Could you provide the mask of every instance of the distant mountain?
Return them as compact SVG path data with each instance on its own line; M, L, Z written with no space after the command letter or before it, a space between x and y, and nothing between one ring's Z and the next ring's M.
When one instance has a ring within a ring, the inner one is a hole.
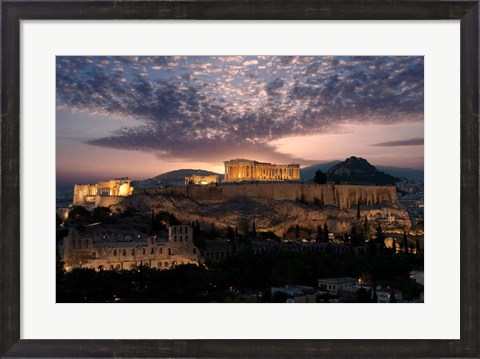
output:
M330 168L327 172L327 179L332 182L347 183L363 184L386 185L392 185L399 181L399 178L390 175L380 171L378 171L376 167L370 164L367 160L360 157L356 157L352 156Z
M423 170L408 168L396 167L392 166L376 165L377 170L384 172L395 177L402 177L418 182L423 182L424 178L424 172ZM301 178L304 180L313 180L315 173L319 169L326 173L329 169L343 161L336 160L328 162L315 164L304 168L300 169Z
M313 180L316 171L318 170L322 170L323 172L327 172L330 168L337 164L341 162L340 160L335 160L333 161L316 164L303 168L300 169L300 174L302 179L305 180Z
M422 170L417 169L405 168L390 166L384 166L378 165L375 167L379 170L389 174L396 177L402 177L418 182L424 182L424 171Z
M183 185L185 182L185 177L193 175L207 176L208 175L219 175L219 181L223 181L223 175L214 172L198 169L180 169L161 174L152 178L133 182L132 185L138 188L151 188L162 187L168 185Z

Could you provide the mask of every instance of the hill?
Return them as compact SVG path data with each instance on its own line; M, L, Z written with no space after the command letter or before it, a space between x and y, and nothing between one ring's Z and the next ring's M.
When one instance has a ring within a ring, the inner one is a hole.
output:
M395 177L403 177L413 181L419 182L423 182L424 178L424 172L423 170L408 168L390 166L378 165L374 165L378 170L386 173ZM302 180L311 180L314 178L316 170L321 170L326 173L334 166L342 162L343 161L337 160L328 162L315 164L301 169L300 171Z
M403 177L408 179L414 181L423 183L424 179L424 172L423 170L408 168L397 167L391 166L386 166L376 165L376 168L379 170L396 177Z
M304 180L313 180L315 173L317 170L321 170L324 172L326 172L335 165L341 162L340 160L336 160L328 162L315 164L307 167L301 168L300 171L301 178Z
M381 185L392 185L399 181L399 178L390 175L380 171L378 171L376 167L370 164L367 160L360 157L356 157L352 156L330 168L327 172L328 181L342 183L368 184Z
M183 185L185 182L185 177L193 175L207 176L208 175L219 175L219 181L223 181L223 175L214 172L198 169L180 169L178 170L170 171L151 178L134 182L132 186L139 188L152 188L163 187L169 185Z

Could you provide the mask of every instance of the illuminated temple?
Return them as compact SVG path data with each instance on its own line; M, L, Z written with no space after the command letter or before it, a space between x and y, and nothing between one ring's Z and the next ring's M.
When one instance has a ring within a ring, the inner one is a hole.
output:
M120 203L125 197L131 195L134 189L131 185L131 180L127 178L121 178L121 179L99 182L95 184L75 184L74 188L73 205L88 206L96 207L97 206L108 207L108 206Z
M234 159L229 161L224 162L225 169L224 182L256 181L291 181L300 180L300 164L294 164L280 165L245 159Z

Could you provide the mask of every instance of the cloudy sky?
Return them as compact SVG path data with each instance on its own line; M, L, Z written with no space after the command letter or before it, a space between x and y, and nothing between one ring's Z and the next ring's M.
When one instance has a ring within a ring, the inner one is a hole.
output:
M223 161L235 158L245 158L276 163L300 163L302 167L316 163L345 158L352 155L364 157L374 164L416 168L423 168L424 61L419 57L257 56L86 57L58 56L56 62L56 102L57 180L59 184L81 183L126 176L137 179L148 178L174 169L197 168L223 172Z

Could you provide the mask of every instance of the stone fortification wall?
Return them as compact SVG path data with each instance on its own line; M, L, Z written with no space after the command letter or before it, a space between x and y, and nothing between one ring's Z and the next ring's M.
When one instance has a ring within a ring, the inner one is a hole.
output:
M161 194L163 195L168 194L185 196L200 202L208 202L219 203L233 198L244 197L261 200L302 200L309 203L316 202L325 205L335 206L341 209L349 208L357 204L357 202L368 205L386 203L396 203L396 190L394 186L378 186L318 184L290 183L254 183L250 184L221 185L213 187L172 187L163 189L149 190L144 191L150 195Z

